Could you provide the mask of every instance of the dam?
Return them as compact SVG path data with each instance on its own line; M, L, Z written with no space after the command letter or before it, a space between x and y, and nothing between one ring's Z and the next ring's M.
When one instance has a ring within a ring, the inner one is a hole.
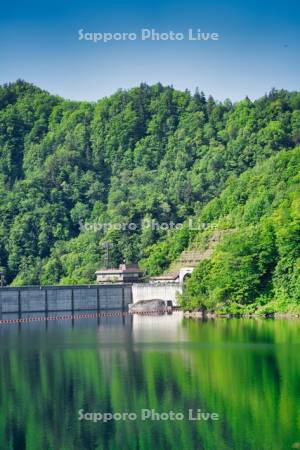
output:
M61 286L34 286L12 287L4 287L0 288L0 314L11 313L16 313L20 315L23 313L29 313L42 312L46 314L52 312L90 310L96 311L105 310L127 310L129 303L132 303L132 286L129 284L112 284L108 285L83 285Z
M55 286L38 286L4 287L0 287L0 318L2 314L18 314L19 316L23 314L41 312L46 314L54 312L59 312L68 311L72 312L79 311L88 311L117 310L127 311L129 304L142 300L160 299L166 302L171 301L174 306L177 306L177 297L182 291L182 283L178 282L166 283L160 282L152 283L121 283L81 285Z

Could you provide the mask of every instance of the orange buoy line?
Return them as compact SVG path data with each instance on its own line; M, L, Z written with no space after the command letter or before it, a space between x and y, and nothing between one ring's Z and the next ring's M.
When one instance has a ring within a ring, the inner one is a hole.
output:
M163 309L159 310L156 310L144 312L128 312L124 311L106 312L93 313L75 314L56 316L49 316L27 317L22 318L22 317L15 319L0 319L0 325L7 324L25 324L35 322L42 322L58 320L78 320L88 318L110 317L123 316L130 316L135 314L140 315L147 315L160 314L168 312L168 309ZM177 311L180 309L175 307L171 311Z

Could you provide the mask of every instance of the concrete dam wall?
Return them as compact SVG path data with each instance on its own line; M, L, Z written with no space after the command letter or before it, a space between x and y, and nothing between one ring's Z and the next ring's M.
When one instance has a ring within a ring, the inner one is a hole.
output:
M24 313L37 312L71 311L88 310L101 310L120 309L127 310L129 303L132 303L132 286L128 284L117 285L112 285L51 286L41 286L15 287L0 288L0 315L3 313L16 313L20 314Z
M132 285L132 302L134 303L138 301L143 300L160 299L166 301L172 301L174 306L178 305L177 300L177 293L182 293L182 285L179 283L163 283L137 283Z

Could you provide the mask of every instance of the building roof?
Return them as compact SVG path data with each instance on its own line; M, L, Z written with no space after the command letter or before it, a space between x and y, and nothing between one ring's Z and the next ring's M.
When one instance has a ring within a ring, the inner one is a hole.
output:
M126 264L120 264L119 268L101 269L97 270L96 273L97 274L115 274L134 273L142 273L142 270L137 266L139 265L130 265L126 266Z
M96 274L102 273L113 274L120 274L124 272L125 271L119 270L121 269L117 269L111 268L113 269L100 269L96 271Z

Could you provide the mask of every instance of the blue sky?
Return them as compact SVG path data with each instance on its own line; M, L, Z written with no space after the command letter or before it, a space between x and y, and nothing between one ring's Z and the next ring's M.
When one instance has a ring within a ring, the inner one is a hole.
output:
M190 0L122 2L118 0L107 2L91 0L18 1L2 2L0 21L0 84L21 78L34 83L50 92L68 98L82 100L94 100L113 93L119 88L128 88L138 85L142 82L170 84L177 88L194 90L197 86L207 94L221 100L228 98L235 100L248 96L258 98L273 87L299 91L300 77L300 0L284 1L234 0L198 1ZM188 28L220 33L219 41L200 42L184 41L115 41L104 44L78 40L78 30L83 28L87 32L132 32L139 35L141 28L154 28L161 32L175 31L186 34Z

